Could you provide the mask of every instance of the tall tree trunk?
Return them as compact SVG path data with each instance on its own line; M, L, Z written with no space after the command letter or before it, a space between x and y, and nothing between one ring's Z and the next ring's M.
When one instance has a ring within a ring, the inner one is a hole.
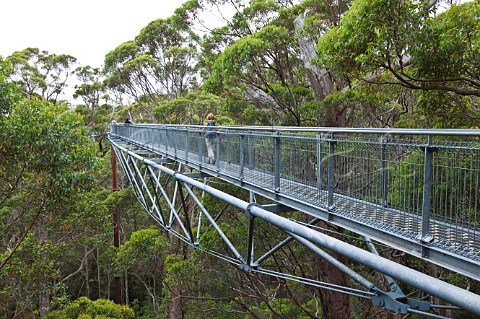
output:
M349 296L345 294L325 289L320 289L319 293L321 298L323 318L328 319L352 318ZM342 286L349 286L348 276L347 276L333 265L322 259L317 265L319 280ZM338 228L333 227L327 223L323 222L319 222L322 228L338 231ZM346 263L349 261L344 257L336 254L332 254L341 262Z
M439 278L440 276L440 271L439 266L438 266L434 264L429 264L429 275L435 278ZM438 315L442 316L451 317L452 315L452 310L450 309L443 309L439 308L441 309L435 309L434 312ZM432 297L432 303L436 305L445 305L445 302L444 302L440 299L436 297Z
M40 294L39 301L39 314L41 318L43 318L49 315L50 311L50 307L49 309L50 303L50 295L48 289L44 289ZM47 287L49 283L45 283L45 287Z
M126 269L124 275L124 281L125 299L125 305L127 305L128 306L130 304L129 299L129 282L128 269ZM126 245L127 239L127 234L126 230L123 234L123 245Z
M173 319L183 319L183 300L182 295L183 287L179 287L175 284L169 287L170 291L168 303L168 318ZM173 254L181 254L181 249L182 243L175 235L169 234L170 249ZM176 200L175 207L180 207L180 190L177 190L177 196ZM174 223L172 226L176 231L180 231L180 227L178 223ZM181 183L178 183L178 187L181 187ZM167 188L167 192L172 190L168 189ZM182 171L186 168L182 167ZM168 196L171 198L173 196Z
M171 296L171 297L168 303L168 318L173 319L183 319L183 299L179 296Z
M43 284L43 289L40 293L39 298L39 314L41 318L43 318L47 316L50 312L50 295L48 287L49 287L48 278L47 280L46 278L42 280ZM46 232L41 232L38 236L38 240L39 244L43 246L44 245L48 238L48 233Z
M177 284L174 284L169 287L170 289L168 304L168 318L173 319L183 319L183 300L182 295L183 287L178 287ZM177 254L181 254L180 250L181 244L180 240L174 235L170 235L170 245L172 253ZM179 229L178 223L176 227L178 231Z
M100 257L99 250L97 247L96 251L96 255L97 255L96 259L97 265L97 273L98 291L98 298L102 298L101 291L101 279L100 262Z
M90 293L89 274L89 270L88 253L88 249L85 245L84 250L85 250L84 252L86 257L85 260L85 286L86 291L85 293L88 298L91 298Z
M299 45L302 56L301 57L304 63L304 67L306 72L309 83L313 91L316 100L319 102L323 101L326 97L335 91L335 81L333 77L326 68L313 65L311 62L313 58L318 57L315 48L316 41L315 40L305 36L301 36L299 39ZM344 126L344 122L345 112L334 109L334 107L331 107L324 110L323 114L319 114L319 125L333 127ZM304 26L305 16L300 14L295 21L295 29L298 31Z

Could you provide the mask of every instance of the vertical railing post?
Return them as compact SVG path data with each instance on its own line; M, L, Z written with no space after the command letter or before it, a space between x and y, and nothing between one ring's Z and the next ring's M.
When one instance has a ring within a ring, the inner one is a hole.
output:
M157 149L159 152L163 152L162 145L163 147L163 128L161 127L157 127L156 130L155 134L157 141Z
M429 232L430 226L430 220L431 200L432 188L433 166L433 154L436 149L432 145L432 137L430 134L428 137L428 142L425 147L424 170L424 185L423 189L422 210L422 226L421 241L426 242L431 242L433 239ZM425 258L426 252L425 247L422 247L422 254Z
M202 131L200 130L196 133L198 133L198 145L197 143L198 151L198 164L201 168L203 161L203 142Z
M387 207L388 205L388 201L387 199L388 195L387 182L387 144L388 140L386 137L382 135L381 140L381 169L382 173L381 186L381 203L383 207Z
M320 193L322 189L323 185L322 178L322 138L321 134L317 134L316 136L317 144L316 142L317 156L317 191Z
M335 146L336 142L333 138L333 134L332 133L328 141L329 143L329 150L328 171L328 186L327 184L328 194L327 204L329 210L333 210L335 208L334 203L334 192L335 160Z
M188 157L190 149L190 130L187 126L186 131L186 139L185 160L187 164L188 162Z
M216 143L216 153L215 157L216 159L216 163L215 161L217 171L221 170L220 169L220 148L221 132L217 132L215 139Z
M274 160L274 189L275 193L280 191L280 185L281 165L281 140L280 133L281 132L277 131L274 138L275 139Z
M225 143L226 151L226 163L229 164L231 163L230 158L230 136L229 131L227 128L225 132L225 137L224 137L226 141L223 143Z
M253 151L252 142L253 144L252 137L252 132L250 131L248 131L248 168L253 169Z
M244 178L244 168L245 164L244 153L245 135L241 133L240 136L240 150L239 148L240 154L240 168L239 179L242 181Z
M174 128L172 133L173 137L173 141L172 139L174 150L174 158L177 159L177 152L179 141L179 133L178 129Z
M166 126L165 131L165 151L166 155L168 155L169 147L169 130Z

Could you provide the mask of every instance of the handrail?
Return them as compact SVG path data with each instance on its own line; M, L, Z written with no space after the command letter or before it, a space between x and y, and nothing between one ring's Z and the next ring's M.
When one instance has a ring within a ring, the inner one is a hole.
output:
M294 132L317 133L353 133L385 135L420 135L443 136L465 136L480 137L480 129L424 129L402 128L354 128L332 127L306 127L284 126L216 126L220 130L242 130L270 132ZM205 127L202 125L164 124L154 124L140 123L132 126L141 127L157 127L180 128L188 128L201 129ZM118 123L114 125L124 126L125 125L133 125Z

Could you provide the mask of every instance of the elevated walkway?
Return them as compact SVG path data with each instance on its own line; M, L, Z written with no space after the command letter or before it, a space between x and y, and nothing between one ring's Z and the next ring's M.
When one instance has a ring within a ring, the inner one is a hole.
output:
M168 160L187 165L205 176L213 176L270 199L281 205L278 209L292 209L301 211L315 218L327 221L384 244L480 281L480 132L476 130L417 130L341 129L249 127L217 127L216 164L207 164L205 143L200 126L146 125L128 125L118 124L111 126L110 140L116 149L131 157L151 164Z

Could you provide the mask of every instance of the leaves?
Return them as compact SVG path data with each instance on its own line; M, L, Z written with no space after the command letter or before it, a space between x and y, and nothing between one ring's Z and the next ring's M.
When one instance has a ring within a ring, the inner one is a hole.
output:
M132 234L129 241L124 245L121 246L117 254L117 262L120 267L124 269L134 268L134 267L142 269L148 273L153 273L159 269L158 265L163 264L162 253L165 255L165 251L167 247L167 242L164 236L155 228L148 228L150 229L140 230ZM151 265L155 265L150 267L147 265Z
M416 90L426 90L449 91L461 95L480 96L480 86L474 74L478 71L478 53L478 46L479 30L478 20L479 4L474 2L452 7L444 13L434 17L423 7L421 2L378 0L373 1L357 0L342 18L339 26L332 29L317 43L319 57L316 64L322 64L340 74L351 75L357 78L378 83L398 84ZM391 80L383 82L381 77L386 74L392 74Z
M62 310L54 311L47 316L48 319L75 318L90 319L126 319L135 318L133 310L127 306L115 304L112 300L100 299L93 301L85 297L80 297L80 298L68 304L66 308Z
M12 64L14 71L11 76L12 79L20 88L25 97L41 97L56 103L60 95L67 86L66 82L70 74L70 69L76 62L76 58L72 56L64 54L59 55L47 53L49 51L41 51L37 48L28 48L24 50L15 52L6 59Z
M8 76L12 73L13 69L9 62L0 57L0 123L3 119L3 117L9 113L14 105L19 99L20 95L15 85L10 80L9 82Z

